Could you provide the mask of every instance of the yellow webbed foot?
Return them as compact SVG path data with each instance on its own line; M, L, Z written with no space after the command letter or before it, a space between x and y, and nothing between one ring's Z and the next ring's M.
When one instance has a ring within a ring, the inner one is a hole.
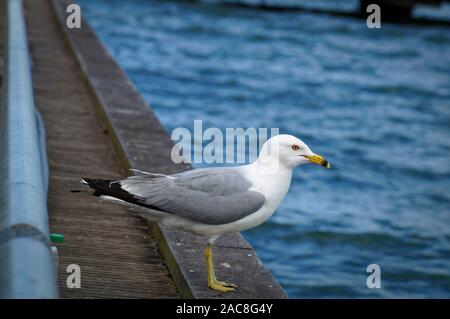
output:
M229 292L234 291L237 289L237 285L217 280L215 276L213 263L212 252L212 242L207 244L207 246L205 250L205 255L207 268L208 280L208 284L209 288L222 292Z
M208 286L212 289L222 292L226 292L235 291L237 287L237 285L221 281L213 281L208 283Z
M236 284L230 283L223 281L221 281L217 280L216 282L221 285L226 286L224 287L238 288L238 286Z

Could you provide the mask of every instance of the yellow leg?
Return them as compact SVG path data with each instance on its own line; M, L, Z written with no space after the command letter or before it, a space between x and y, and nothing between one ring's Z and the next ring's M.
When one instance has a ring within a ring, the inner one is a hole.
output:
M225 282L217 280L215 276L213 261L212 250L212 244L208 244L205 250L205 255L207 268L208 278L208 286L213 289L216 290L223 292L227 292L236 290L237 286L237 285L232 284Z

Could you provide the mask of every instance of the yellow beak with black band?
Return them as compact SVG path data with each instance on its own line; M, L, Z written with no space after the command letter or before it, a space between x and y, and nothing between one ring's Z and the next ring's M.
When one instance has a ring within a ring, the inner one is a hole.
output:
M305 157L312 163L325 167L329 169L331 167L329 162L323 157L315 154L316 155L302 155Z

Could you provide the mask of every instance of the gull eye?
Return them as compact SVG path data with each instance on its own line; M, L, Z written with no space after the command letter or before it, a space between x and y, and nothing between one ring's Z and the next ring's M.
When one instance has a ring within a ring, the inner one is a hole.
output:
M292 150L296 151L300 149L299 145L294 144L294 145L291 146Z

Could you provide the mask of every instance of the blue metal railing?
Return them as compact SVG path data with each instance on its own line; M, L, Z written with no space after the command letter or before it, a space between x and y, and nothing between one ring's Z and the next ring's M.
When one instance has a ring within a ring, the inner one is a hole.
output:
M0 298L57 298L56 274L49 244L48 218L46 198L47 178L47 168L42 127L34 105L29 54L28 50L26 30L22 10L22 0L8 0L5 52L3 99L0 108Z

